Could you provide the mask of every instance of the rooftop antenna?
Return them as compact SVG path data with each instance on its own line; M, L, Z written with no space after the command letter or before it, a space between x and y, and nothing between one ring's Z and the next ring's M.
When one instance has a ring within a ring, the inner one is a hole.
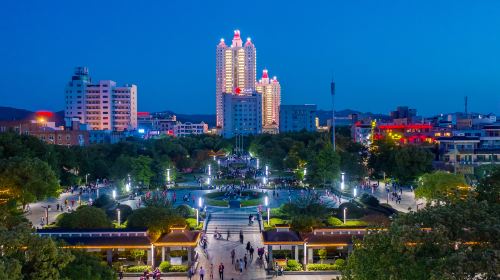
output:
M331 89L332 107L332 140L333 148L334 152L336 150L335 135L335 114L334 110L335 110L334 104L335 88L335 83L332 75L331 85Z
M465 114L467 118L468 116L468 98L469 97L465 96L465 105L464 103L465 109Z

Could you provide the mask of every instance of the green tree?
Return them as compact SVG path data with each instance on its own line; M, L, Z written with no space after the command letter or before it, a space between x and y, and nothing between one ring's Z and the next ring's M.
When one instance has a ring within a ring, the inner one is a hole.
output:
M59 216L56 223L58 227L66 228L91 229L106 228L110 228L112 225L105 213L102 209L96 207L90 206L80 206L73 212L69 213L65 213Z
M457 200L452 203L429 206L417 212L399 215L387 230L374 231L370 234L366 235L363 240L357 240L354 245L354 249L343 272L343 278L347 279L366 280L390 279L413 280L441 279L448 280L455 279L462 280L479 278L484 279L496 279L500 272L500 267L497 262L500 250L500 204L492 203L470 196L465 199Z
M27 279L37 280L60 279L60 271L70 262L74 259L73 255L67 250L59 249L52 239L48 238L41 238L36 236L32 236L27 239L25 254L24 255L24 263L22 269L22 275Z
M464 194L463 190L469 190L465 180L464 176L460 174L455 174L442 171L436 171L436 172L425 174L418 179L418 186L415 191L415 196L418 198L424 198L430 201L443 201L455 197L456 199L458 195Z
M496 167L496 169L494 169L479 181L479 185L477 187L478 199L488 201L489 203L493 203L500 204L500 167Z
M81 280L93 279L98 280L113 280L117 279L116 273L104 262L99 258L84 251L78 250L74 250L70 252L75 258L61 270L60 274L62 279Z
M335 179L339 175L340 171L339 165L340 163L340 159L337 153L335 152L330 144L326 144L321 150L313 163L314 167L315 166L313 174L321 179L325 185L326 181Z
M134 210L132 214L128 218L127 223L127 227L131 228L135 228L146 227L152 239L156 239L163 233L168 232L169 228L173 225L185 225L185 221L183 217L179 215L172 209L167 208L163 207L145 207Z
M37 158L28 158L12 157L14 158L5 159L0 162L0 186L4 193L8 193L11 199L14 199L20 202L24 208L27 204L50 197L56 196L59 189L59 184L55 173L47 163Z
M412 145L405 146L399 147L394 151L393 158L394 165L390 173L391 177L397 179L400 183L405 184L409 184L413 181L419 176L423 174L432 170L432 164L433 156L431 152L426 149L422 148Z
M152 160L149 156L141 156L134 158L132 158L131 163L131 176L136 183L140 183L144 185L149 186L151 178L152 178L154 174L153 173L151 169Z

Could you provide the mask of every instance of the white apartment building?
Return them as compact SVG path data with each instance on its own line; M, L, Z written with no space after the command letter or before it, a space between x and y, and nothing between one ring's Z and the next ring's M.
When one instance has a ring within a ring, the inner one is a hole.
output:
M263 132L267 133L271 133L275 134L278 133L279 123L279 119L281 99L281 88L279 82L275 76L270 80L267 69L264 69L262 77L256 85L256 91L262 95L262 120Z
M230 138L239 135L245 135L258 134L262 133L262 95L255 92L251 94L224 94L224 98L223 102L224 106L223 110L224 114L224 125L222 132L223 137Z
M65 119L66 125L69 125L74 118L78 119L81 123L87 124L90 130L111 130L115 131L134 130L137 128L137 85L131 85L117 86L116 82L109 80L102 80L96 83L92 83L87 67L77 67L71 81L66 85L65 94Z
M204 134L208 132L208 125L203 122L197 124L189 122L184 123L178 122L178 123L174 125L174 136L178 137L182 137L190 135L199 135Z
M231 46L226 46L224 39L221 39L216 49L216 126L222 128L224 125L224 95L227 94L253 93L255 91L256 79L256 48L249 37L243 45L239 30L235 30Z

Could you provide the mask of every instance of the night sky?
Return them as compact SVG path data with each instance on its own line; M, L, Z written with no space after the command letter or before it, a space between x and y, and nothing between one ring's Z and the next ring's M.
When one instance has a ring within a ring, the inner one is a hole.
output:
M282 104L318 104L320 109L330 109L329 83L333 75L337 83L336 108L387 113L398 105L409 105L425 115L437 113L462 111L464 95L469 95L469 111L500 114L500 1L441 0L418 0L266 1L171 1L104 1L48 1L19 0L3 2L0 11L0 105L31 109L63 110L64 87L76 66L89 66L93 80L112 79L120 84L133 83L138 85L139 111L171 110L181 113L215 113L215 48L221 37L230 42L234 29L240 29L243 38L251 37L257 49L258 78L264 66L282 82Z

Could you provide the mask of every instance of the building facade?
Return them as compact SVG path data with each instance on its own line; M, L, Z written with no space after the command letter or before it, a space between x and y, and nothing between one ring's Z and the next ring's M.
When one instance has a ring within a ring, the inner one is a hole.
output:
M267 69L264 69L262 77L256 85L256 91L262 95L262 122L263 132L268 133L278 133L279 129L279 113L281 102L281 86L275 75L271 80L269 77Z
M226 46L224 39L221 39L216 49L216 125L221 129L224 125L224 94L243 93L251 93L255 91L256 77L256 48L249 37L243 45L239 30L235 30L231 46Z
M262 133L262 95L256 92L251 94L224 94L223 106L224 118L224 125L222 131L223 137L230 138L239 135L249 135Z
M48 144L68 146L83 146L89 144L89 132L85 130L85 127L81 127L77 119L72 124L72 126L65 129L62 127L56 127L54 122L50 122L37 120L20 120L18 121L0 121L0 132L7 132L9 131L14 132L20 135L28 135L33 136Z
M281 105L280 108L279 129L280 133L285 132L290 132L306 130L307 131L316 131L316 124L315 122L317 110L317 106L312 104L307 104L305 105Z
M133 130L137 128L137 85L131 85L117 86L116 82L109 80L102 80L93 84L87 67L77 67L73 76L66 86L65 93L65 118L66 126L69 126L73 119L78 119L80 123L88 124L90 130L111 130L116 131Z
M178 122L174 126L174 136L178 137L182 137L192 135L200 135L208 133L208 125L203 122L199 123L199 124L188 122L184 123Z

